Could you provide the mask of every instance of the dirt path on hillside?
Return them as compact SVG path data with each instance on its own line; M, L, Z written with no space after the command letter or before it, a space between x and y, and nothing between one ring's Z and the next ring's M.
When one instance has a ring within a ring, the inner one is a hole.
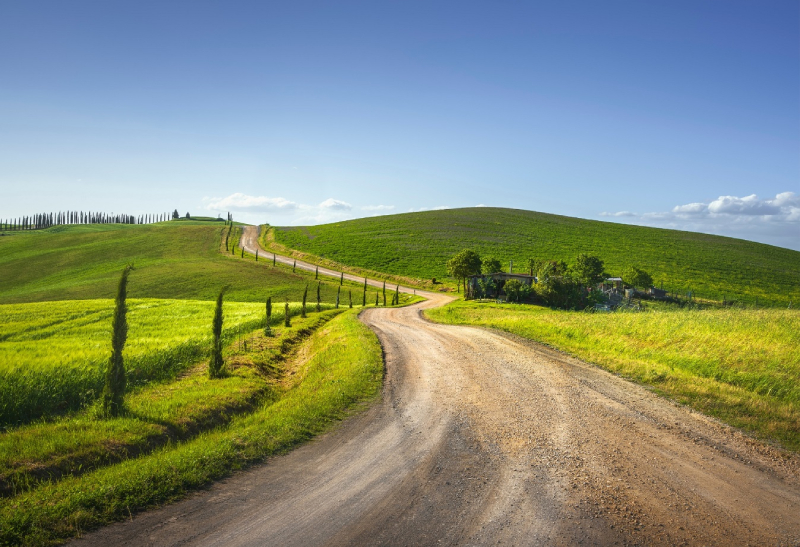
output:
M285 256L276 254L261 247L258 241L258 227L254 226L245 226L240 241L240 246L248 253L255 254L257 249L259 252L259 256L269 261L274 255L276 262L286 265L291 266L296 262L296 267L303 270L313 272L318 268L320 275L339 279L343 272L315 265L306 262ZM365 278L344 272L344 279L359 283L363 283ZM400 286L399 288L400 292L419 294L431 294L424 291L422 291ZM383 281L368 279L367 281L368 285L377 288L382 288ZM393 291L395 286L391 283L387 283L387 289L391 286Z
M584 363L524 340L486 330L433 324L421 318L422 309L447 303L447 296L431 294L428 301L407 308L366 310L361 317L379 336L386 355L386 381L382 400L368 411L343 423L338 429L282 457L221 482L181 502L104 529L76 542L80 545L288 545L633 545L799 545L800 537L800 462L701 416L669 403L644 389Z

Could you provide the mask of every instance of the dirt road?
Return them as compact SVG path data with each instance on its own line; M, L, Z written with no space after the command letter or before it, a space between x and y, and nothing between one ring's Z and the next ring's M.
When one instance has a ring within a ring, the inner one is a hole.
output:
M403 309L369 309L360 316L378 335L386 353L386 379L383 400L335 430L289 454L224 481L184 501L104 529L76 542L80 545L508 545L751 545L800 544L800 461L748 439L726 427L660 399L648 391L605 372L532 343L486 330L432 324L421 317L421 309L446 303L447 296L432 295L429 301Z

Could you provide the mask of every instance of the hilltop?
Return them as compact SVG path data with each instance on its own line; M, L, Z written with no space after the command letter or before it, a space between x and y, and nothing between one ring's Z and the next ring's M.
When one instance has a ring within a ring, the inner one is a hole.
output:
M314 275L279 266L274 268L265 256L257 263L251 255L241 259L238 248L234 255L225 252L224 235L227 229L223 221L181 220L142 225L128 224L61 225L39 230L8 232L0 240L0 304L80 299L113 298L121 269L132 261L136 268L129 287L129 298L214 299L222 286L229 285L226 300L263 302L268 295L278 300L299 300L307 283L314 283ZM322 297L327 303L335 299L335 282L322 283Z
M515 209L480 207L381 216L307 227L280 227L275 229L275 239L280 244L347 265L397 275L406 275L428 280L447 277L446 260L464 248L474 249L483 256L495 256L507 267L512 259L516 270L524 272L528 258L571 260L579 253L594 253L603 259L610 274L619 274L629 264L650 272L656 285L672 291L685 292L690 290L700 297L731 300L735 299L786 306L791 300L796 307L800 301L800 252L739 239L682 231L618 224Z

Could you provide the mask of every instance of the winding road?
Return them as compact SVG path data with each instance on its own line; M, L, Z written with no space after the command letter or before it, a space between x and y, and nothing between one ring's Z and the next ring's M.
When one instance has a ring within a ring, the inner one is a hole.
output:
M426 293L427 301L406 308L365 310L360 318L377 333L386 355L386 380L382 399L368 410L299 449L223 481L180 502L103 529L74 542L78 545L218 545L222 546L417 545L800 545L800 459L752 440L708 418L671 403L632 383L529 341L487 330L434 324L423 319L422 310L449 302L448 296ZM256 233L253 227L243 234L244 249L255 253ZM339 277L340 273L320 268L320 273ZM297 267L314 270L315 266L298 262Z

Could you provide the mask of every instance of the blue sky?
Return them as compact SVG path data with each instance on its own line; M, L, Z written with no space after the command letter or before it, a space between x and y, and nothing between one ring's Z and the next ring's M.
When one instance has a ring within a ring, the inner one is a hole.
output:
M588 2L76 2L2 2L0 16L0 218L60 209L102 210L134 214L172 210L210 215L230 210L238 220L278 224L307 224L412 210L483 205L520 208L580 217L718 233L800 249L800 3L794 1Z

